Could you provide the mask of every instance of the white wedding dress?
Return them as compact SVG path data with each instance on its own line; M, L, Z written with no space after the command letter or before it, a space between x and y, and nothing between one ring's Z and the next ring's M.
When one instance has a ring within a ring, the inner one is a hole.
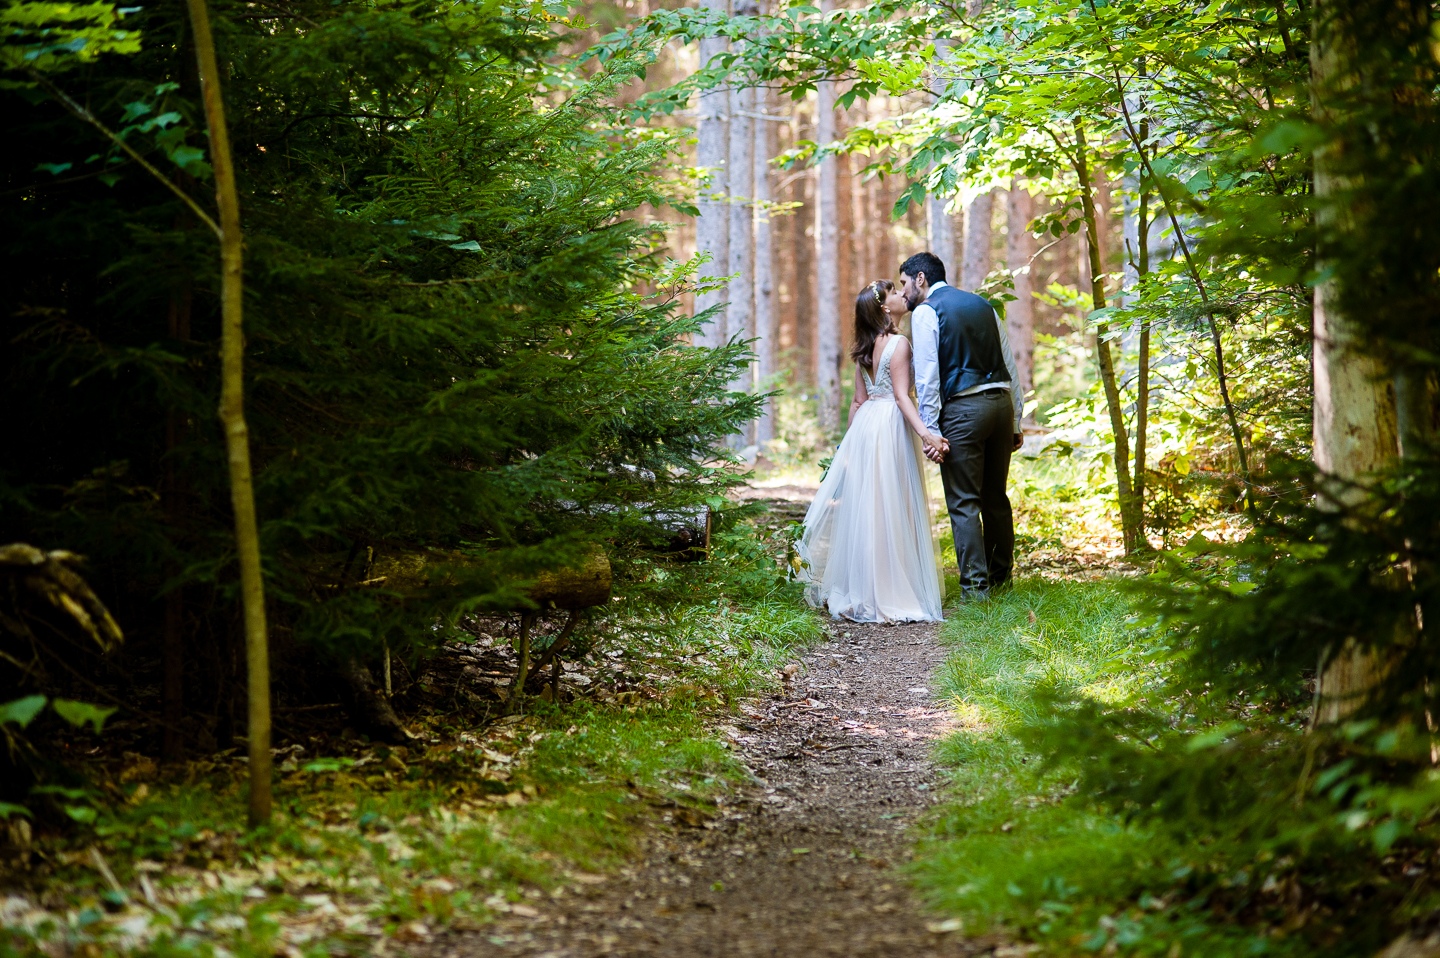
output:
M933 621L942 620L943 582L939 572L939 549L934 537L919 437L909 430L895 398L889 363L900 337L895 334L883 350L874 379L862 372L869 397L858 409L805 518L803 535L796 548L803 563L799 578L807 583L806 598L812 606L828 608L831 614L858 622Z

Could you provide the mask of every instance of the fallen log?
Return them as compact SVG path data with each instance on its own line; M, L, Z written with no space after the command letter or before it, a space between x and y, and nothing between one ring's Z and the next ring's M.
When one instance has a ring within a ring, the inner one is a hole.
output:
M447 587L456 585L460 578L453 572L434 572L439 568L458 570L477 566L476 559L459 552L434 550L372 553L356 586L385 588L405 594L418 594L433 586ZM608 556L598 546L574 565L536 574L533 583L524 590L525 597L541 609L577 610L603 604L611 599L612 571Z

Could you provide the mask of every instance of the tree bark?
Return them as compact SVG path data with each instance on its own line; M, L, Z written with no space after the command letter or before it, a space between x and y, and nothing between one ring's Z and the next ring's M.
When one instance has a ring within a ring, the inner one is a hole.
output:
M1151 325L1148 317L1142 321L1139 338L1137 382L1134 494L1135 506L1143 530L1145 518L1145 490L1146 480ZM1138 262L1136 267L1137 283L1143 281L1150 271L1148 188L1142 171L1139 178L1141 183L1137 214L1137 232ZM1148 121L1142 121L1142 144L1148 137Z
M272 802L270 684L266 614L248 432L243 407L243 254L238 191L224 110L218 63L205 0L187 0L195 41L206 116L219 215L221 258L221 357L222 377L220 410L228 456L246 642L248 699L249 823L252 828L269 821Z
M926 203L929 251L942 261L952 282L958 281L959 265L956 255L958 246L955 227L951 214L947 212L948 198L932 195ZM937 104L945 92L946 80L939 72L950 59L952 41L937 38L935 42L936 58L932 64L931 93Z
M517 670L509 691L507 702L507 711L511 714L516 714L522 709L525 696L525 685L530 673L531 649L530 630L535 617L533 613L523 613L520 619L520 628L518 642L518 657Z
M698 254L709 254L709 263L701 267L699 273L701 281L726 275L729 263L728 240L729 213L728 208L729 98L728 88L724 86L702 92L698 99L699 122L696 165L706 172L697 204L699 211L696 227L696 248ZM721 311L701 328L696 337L696 345L712 347L722 346L729 338L723 305L726 301L725 289L719 288L699 293L696 298L696 313L721 305ZM703 67L728 50L728 43L723 37L700 40L700 60ZM702 9L728 12L728 0L700 0Z
M1006 305L1006 325L1019 380L1017 386L1026 397L1033 390L1034 348L1034 304L1031 261L1035 254L1035 238L1028 228L1033 216L1033 197L1018 179L1012 182L1008 195L1006 268L1012 273L1015 300ZM1033 423L1034 417L1032 412L1024 420Z
M1392 461L1398 453L1397 408L1387 391L1382 363L1360 350L1364 333L1362 318L1344 313L1338 283L1332 278L1316 284L1313 301L1313 449L1315 462L1321 473L1322 505L1344 506L1362 499L1365 492L1354 484ZM1322 125L1331 119L1327 98L1353 85L1358 66L1354 61L1354 44L1346 37L1344 7L1338 0L1318 0L1314 9L1311 55L1312 109ZM1323 652L1317 690L1317 723L1342 721L1360 707L1381 675L1376 655L1351 640L1327 657ZM1317 251L1317 270L1324 276L1327 256L1322 240L1326 233L1346 230L1349 217L1337 202L1354 184L1336 170L1343 145L1331 142L1314 151L1314 195L1322 242Z
M824 432L831 433L841 428L841 402L840 379L841 351L838 276L838 207L836 158L830 154L819 163L816 210L816 314L817 390L819 394L819 425ZM825 80L817 85L816 116L816 142L826 146L835 139L835 81ZM822 9L827 12L833 7L833 0L823 0Z
M1097 360L1114 439L1113 453L1124 547L1127 554L1132 554L1140 548L1144 538L1134 507L1133 488L1130 470L1130 447L1110 344L1108 322L1097 323L1096 338ZM1077 118L1073 124L1076 138L1075 169L1079 181L1086 231L1093 310L1106 308L1103 257L1097 214L1093 194L1083 125Z
M376 681L369 667L355 657L341 663L339 670L347 706L347 713L365 735L375 740L398 745L407 744L415 738L405 727L396 713L388 697Z
M992 267L993 219L995 190L990 190L980 194L973 198L966 208L964 224L964 251L960 276L960 288L971 291L979 291Z
M764 392L773 387L776 370L777 328L775 311L773 243L772 225L767 205L772 199L769 163L771 152L770 121L759 120L754 123L753 172L753 212L755 276L754 293L756 372L757 388ZM763 454L776 437L776 420L774 402L767 402L756 424L756 442ZM767 89L759 88L756 98L756 113L768 116L772 101Z
M754 291L752 228L753 210L753 121L749 114L754 112L754 88L732 86L730 93L730 113L729 150L727 166L730 197L728 235L728 272L733 278L728 285L726 315L726 333L729 338L748 338L752 332ZM753 387L751 377L741 374L731 385L731 390L749 392ZM748 445L753 424L730 438L737 449ZM737 2L737 13L742 12Z

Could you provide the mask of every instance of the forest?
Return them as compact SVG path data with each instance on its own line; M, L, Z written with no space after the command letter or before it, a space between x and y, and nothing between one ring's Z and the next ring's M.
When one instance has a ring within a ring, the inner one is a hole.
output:
M1430 648L1426 609L1440 591L1440 8L1408 0L704 0L159 0L152 4L4 0L3 299L0 338L0 958L428 956L1385 956L1440 956L1440 647ZM943 622L853 623L806 603L805 517L856 411L858 297L924 250L993 307L1013 357L1024 416L1007 480L1016 534L1015 577L981 602L966 592L944 502L928 503L946 599Z

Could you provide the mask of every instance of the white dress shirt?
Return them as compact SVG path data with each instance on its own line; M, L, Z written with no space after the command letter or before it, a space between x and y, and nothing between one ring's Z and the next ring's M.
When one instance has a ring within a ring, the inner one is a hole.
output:
M918 409L922 423L930 433L939 434L938 418L944 397L940 396L939 321L935 308L923 302L912 311L913 358ZM1018 382L1018 373L1004 324L992 308L996 323L1004 364L1010 378L1009 382L981 384L962 391L957 396L968 396L991 390L1003 389L1012 393L1014 410L1014 434L1020 434L1025 396L1011 386ZM943 281L938 281L930 286L931 292L948 284Z

